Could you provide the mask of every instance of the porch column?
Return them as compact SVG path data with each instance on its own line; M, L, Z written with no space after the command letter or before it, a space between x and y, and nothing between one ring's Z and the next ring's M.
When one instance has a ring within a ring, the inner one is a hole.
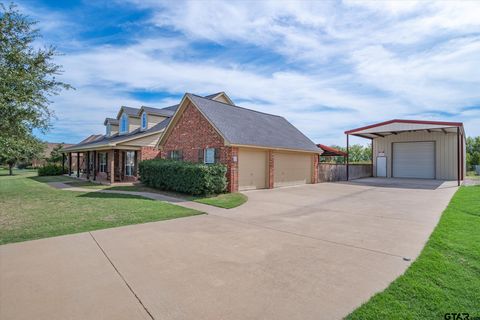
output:
M69 165L69 170L68 175L71 176L72 172L72 155L71 151L68 155Z
M62 174L66 173L65 172L65 153L62 153Z
M136 149L134 152L134 175L138 180L138 152Z
M87 181L90 177L90 151L87 151L86 167L87 171L86 169L87 175Z
M81 177L80 176L80 152L77 152L77 178Z
M347 133L346 138L346 154L347 152L346 161L346 179L348 182L349 178L349 136Z
M115 151L113 150L112 149L111 154L109 166L110 176L110 183L112 184L114 183L115 175L115 160L114 162L115 155Z
M97 154L96 150L94 151L93 152L94 157L93 166L93 178L94 182L96 180L97 170Z
M460 129L461 128L457 127L457 185L460 186L460 179L461 181L460 174Z

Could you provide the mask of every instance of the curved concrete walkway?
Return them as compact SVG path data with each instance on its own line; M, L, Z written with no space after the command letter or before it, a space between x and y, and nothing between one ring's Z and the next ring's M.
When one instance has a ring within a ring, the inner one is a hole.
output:
M251 319L340 319L385 287L408 268L411 262L420 252L456 188L445 184L430 186L417 182L390 184L377 180L349 183L328 183L287 188L246 192L250 200L240 207L228 211L211 207L208 215L142 224L0 246L0 319Z

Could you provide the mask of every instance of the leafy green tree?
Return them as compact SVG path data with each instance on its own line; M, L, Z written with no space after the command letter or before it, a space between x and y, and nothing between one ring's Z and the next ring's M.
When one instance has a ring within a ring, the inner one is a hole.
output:
M61 73L61 67L52 61L57 54L55 47L37 48L33 44L40 36L39 30L34 28L36 22L32 21L26 16L19 12L15 5L11 4L7 7L0 3L0 145L8 146L9 149L0 148L0 158L10 160L30 157L33 150L41 149L42 147L33 145L42 143L32 135L32 130L37 129L45 133L50 127L50 123L54 113L49 109L50 97L58 94L63 89L72 88L68 84L58 81L55 77ZM24 151L23 155L18 153ZM20 145L25 142L25 146Z
M371 144L364 146L359 144L349 145L349 155L350 153L349 159L350 163L370 163L371 159ZM325 162L344 163L345 161L343 157L321 157L321 162ZM346 147L336 146L338 145L332 145L331 147L344 152L347 152Z
M63 161L63 155L61 151L61 150L63 147L63 143L60 143L54 147L50 153L50 156L46 159L47 161L48 162L52 164L61 164Z
M480 165L480 136L476 136L478 137L467 137L466 142L466 154L467 170L473 170L473 166L476 165Z
M12 175L13 173L13 168L16 163L22 161L27 162L39 157L38 156L43 152L45 145L36 138L32 136L27 136L26 138L20 139L16 137L2 137L0 140L0 163L4 163L8 164L9 170L9 174Z

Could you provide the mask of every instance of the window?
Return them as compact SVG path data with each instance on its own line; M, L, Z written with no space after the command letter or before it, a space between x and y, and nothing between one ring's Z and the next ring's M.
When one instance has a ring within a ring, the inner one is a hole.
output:
M107 124L106 129L106 135L109 136L111 135L111 125L109 124Z
M183 160L183 155L182 150L171 150L169 154L169 159L174 160Z
M143 112L141 118L141 128L143 129L147 129L147 116L146 112Z
M94 169L94 153L92 150L89 154L89 172L93 173Z
M99 172L107 172L107 153L99 153Z
M208 148L204 149L204 163L207 164L211 164L215 163L215 149L213 148Z
M124 133L128 132L128 117L125 113L123 114L122 115L120 125L120 133Z
M125 157L125 175L128 176L134 176L135 162L135 152L133 151L127 151Z

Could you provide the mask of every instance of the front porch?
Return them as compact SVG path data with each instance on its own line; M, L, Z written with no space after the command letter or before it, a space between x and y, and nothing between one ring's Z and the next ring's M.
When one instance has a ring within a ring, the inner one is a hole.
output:
M138 168L140 149L118 149L96 150L87 150L67 153L68 161L68 175L87 180L97 182L103 184L129 184L138 181ZM76 172L72 170L73 166L72 160L76 157Z

